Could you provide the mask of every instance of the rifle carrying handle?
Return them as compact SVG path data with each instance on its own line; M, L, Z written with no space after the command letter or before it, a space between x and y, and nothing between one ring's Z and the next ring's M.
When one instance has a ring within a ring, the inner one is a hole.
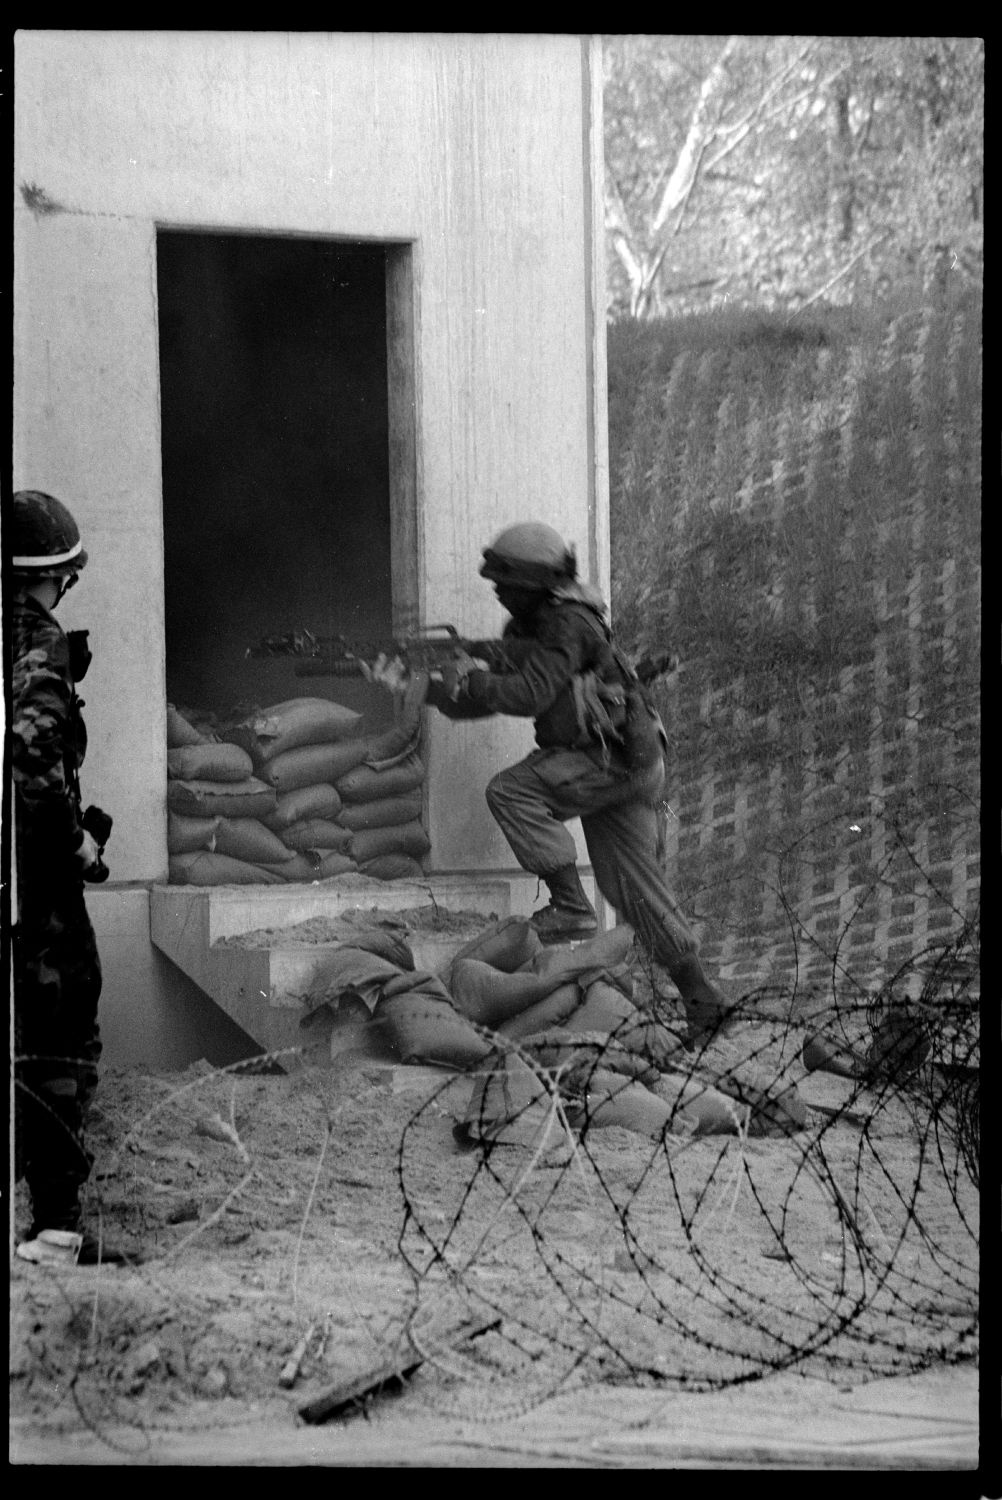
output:
M358 660L335 659L322 656L318 657L309 657L296 660L293 674L298 677L328 677L343 678L364 676Z

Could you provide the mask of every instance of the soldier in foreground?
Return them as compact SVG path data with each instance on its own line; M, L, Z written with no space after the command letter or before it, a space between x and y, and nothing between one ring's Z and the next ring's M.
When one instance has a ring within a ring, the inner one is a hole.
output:
M101 1047L97 1018L102 971L83 892L84 881L106 878L101 849L111 821L97 809L82 811L78 778L87 740L75 687L90 661L85 632L64 633L53 614L66 591L75 584L87 560L74 518L60 501L36 490L14 494L6 539L13 582L11 763L13 786L17 908L12 936L15 1004L16 1171L27 1180L32 1210L31 1229L16 1251L23 1259L90 1264L124 1259L121 1253L82 1230L81 1191L92 1168L84 1134L86 1112L95 1088Z
M575 843L564 823L580 818L598 889L633 930L644 949L666 969L683 1000L691 1032L699 1036L720 1027L730 1003L702 969L695 938L668 886L658 854L658 816L665 779L664 740L660 723L638 698L639 684L611 635L599 591L577 580L575 555L555 530L542 523L526 522L508 527L484 552L480 575L494 584L496 596L510 617L499 642L478 642L469 654L432 676L427 701L451 719L468 719L500 714L534 718L537 748L518 764L495 775L486 788L487 803L521 866L546 882L552 900L531 919L543 940L565 942L593 935L598 924L577 870ZM375 674L389 688L400 684L390 661Z

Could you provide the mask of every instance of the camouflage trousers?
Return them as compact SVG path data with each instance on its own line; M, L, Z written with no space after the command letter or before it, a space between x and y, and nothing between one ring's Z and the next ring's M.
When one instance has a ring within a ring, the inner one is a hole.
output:
M32 1200L33 1228L77 1229L81 1218L80 1191L93 1166L84 1131L87 1110L96 1087L101 1045L97 1017L102 975L95 937L79 882L69 882L47 889L44 898L21 889L19 921L13 931L15 1046L15 1175L25 1177Z
M696 938L668 885L662 861L659 818L665 771L660 763L638 782L625 771L603 765L584 750L557 748L533 750L525 759L495 776L485 789L488 806L522 867L542 878L577 861L576 845L564 823L579 817L598 889L607 901L634 930L657 961L671 967L699 950Z

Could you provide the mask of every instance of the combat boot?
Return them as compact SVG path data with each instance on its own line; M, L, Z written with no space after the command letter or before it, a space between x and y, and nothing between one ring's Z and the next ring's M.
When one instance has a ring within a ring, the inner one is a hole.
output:
M553 899L549 904L532 915L531 924L543 942L553 943L594 936L598 930L597 917L583 889L576 865L568 865L559 870L543 876Z
M703 1042L730 1029L735 1017L733 1006L715 984L707 978L697 954L689 952L667 966L668 972L682 999L687 1019L689 1036L691 1042Z

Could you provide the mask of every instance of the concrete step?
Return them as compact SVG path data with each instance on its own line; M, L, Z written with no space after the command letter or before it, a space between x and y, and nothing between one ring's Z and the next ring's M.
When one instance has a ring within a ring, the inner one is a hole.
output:
M511 914L508 881L476 877L431 877L421 882L382 882L350 875L329 886L219 887L156 886L150 892L151 939L155 944L264 1050L290 1069L302 1062L304 1047L314 1063L331 1054L329 1035L321 1030L312 1034L302 1027L313 977L335 944L301 943L291 933L289 943L275 941L273 932L318 917L332 918L353 910L389 912L429 909L483 913L484 924ZM417 928L408 940L417 968L440 975L469 935ZM267 943L231 943L224 940L265 930L272 934Z

